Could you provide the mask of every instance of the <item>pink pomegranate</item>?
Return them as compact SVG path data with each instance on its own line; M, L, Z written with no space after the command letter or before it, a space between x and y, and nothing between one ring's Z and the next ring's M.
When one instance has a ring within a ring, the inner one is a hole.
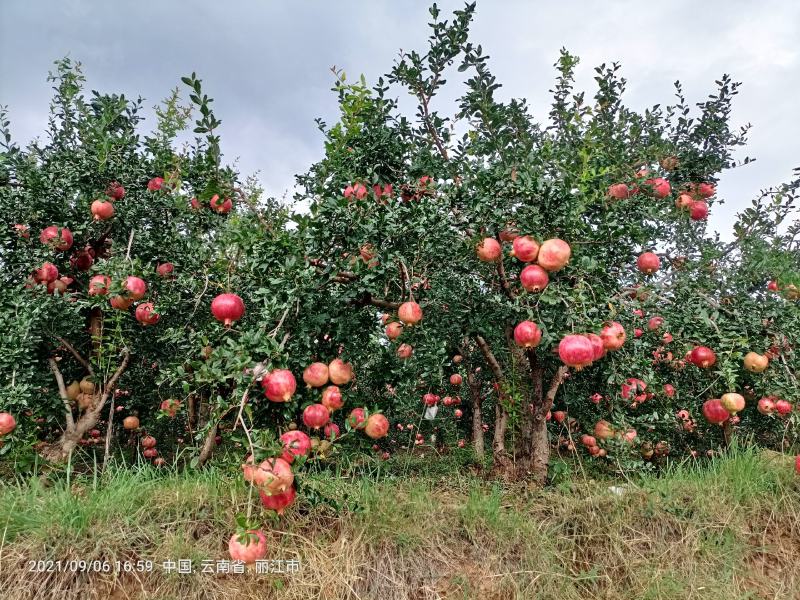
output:
M160 315L156 312L152 303L148 302L146 303L142 303L138 305L135 311L135 319L145 326L157 324L160 319Z
M211 311L213 315L218 321L223 322L225 327L230 327L232 323L241 319L245 312L245 306L243 301L238 295L231 293L224 293L215 297L211 304Z
M621 389L621 394L622 398L628 400L639 395L647 389L647 383L640 379L634 378L628 378L625 383L622 384Z
M581 437L581 442L583 446L590 447L597 445L597 441L595 437L588 434L583 434Z
M605 356L606 352L602 339L600 336L593 333L588 333L586 336L592 344L594 351L593 357L593 361L597 361Z
M296 391L296 381L291 371L284 369L277 369L263 376L261 383L265 392L265 396L272 402L287 402Z
M303 379L309 388L316 388L327 384L329 379L329 370L327 364L320 362L314 362L306 367L303 373Z
M440 399L438 395L429 392L423 395L423 401L426 406L434 406L438 403L439 399ZM449 396L445 398L447 399L453 400Z
M720 424L726 421L730 417L730 413L726 410L719 399L710 399L703 403L702 410L703 414L707 421L713 424Z
M735 393L726 393L721 396L720 401L721 405L731 414L734 415L744 409L745 405L745 399L741 394Z
M158 276L165 278L169 278L173 273L174 269L174 265L169 262L165 263L158 264L156 271Z
M563 423L566 419L568 414L564 411L559 410L553 412L552 415L553 420L554 420L558 423Z
M334 385L344 385L351 381L353 375L351 363L346 363L337 357L329 363L328 368L330 380Z
M607 421L603 420L599 420L595 425L594 430L594 437L600 440L606 440L612 438L616 433L612 425Z
M675 393L675 387L671 384L665 384L663 388L665 395L670 398L674 397Z
M26 239L30 239L30 234L29 227L24 224L18 223L14 225L14 229L21 238Z
M72 268L78 271L86 271L90 269L94 262L94 251L89 245L85 249L75 252L70 258L70 264Z
M772 280L768 282L767 289L770 291L776 292L779 291L779 286L777 281L773 280Z
M66 293L69 285L73 283L73 279L69 277L61 277L54 281L47 284L47 291L50 295L58 291L62 295Z
M402 343L398 348L396 353L399 358L404 360L410 358L413 353L413 347L408 344Z
M152 436L148 435L141 439L141 447L147 449L155 447L157 443L156 439Z
M6 435L10 433L14 430L16 426L16 422L14 416L7 412L0 412L0 436Z
M454 416L456 419L460 419L463 415L463 411L460 409L456 409L454 412Z
M423 317L423 313L419 304L413 301L409 301L402 303L398 310L398 318L406 325L411 326L415 325L421 321Z
M157 191L161 189L164 183L164 179L161 177L155 177L150 179L147 185L147 190L152 192L153 191Z
M287 507L293 503L296 497L296 491L294 487L289 487L286 491L272 495L267 495L263 490L259 490L259 496L264 508L270 510L274 510L278 515L282 515Z
M538 255L538 264L544 269L549 272L555 272L560 270L568 264L571 257L571 248L568 243L557 238L547 240L541 245Z
M127 311L133 302L133 299L117 295L112 297L109 301L113 309Z
M125 194L125 189L118 181L113 181L108 184L106 191L106 194L112 202L113 201L120 200L124 198Z
M403 326L401 322L391 322L386 325L385 331L388 339L393 340L397 339L401 335L403 330Z
M267 553L266 538L264 534L261 530L249 530L245 532L234 534L230 539L228 544L229 554L232 560L240 561L246 564L252 564L259 560L264 559Z
M189 205L191 209L195 211L199 210L203 207L202 206L199 200L195 197L192 197L190 201Z
M675 206L680 210L690 210L692 205L695 201L691 195L685 193L681 193L678 197L675 202Z
M232 202L230 198L220 199L219 195L214 194L210 200L209 204L211 209L216 212L220 214L226 214L230 212L232 208Z
M452 386L458 386L462 385L463 379L461 375L457 373L455 373L450 376L449 380Z
M693 201L690 207L690 218L695 221L705 220L709 213L709 208L707 202L700 200L696 200L698 201Z
M762 397L758 402L757 408L760 413L766 415L772 414L775 410L775 401L773 397Z
M610 185L607 192L607 196L613 199L620 200L629 198L630 192L627 184L620 183Z
M144 450L142 454L143 454L144 458L151 459L158 457L158 453L157 449L153 448L148 448Z
M715 194L715 186L710 183L700 183L692 186L692 191L697 197L705 199L710 197Z
M73 236L71 232L68 228L59 228L56 224L43 229L40 234L40 242L45 245L51 246L54 250L64 251L70 249L73 244Z
M783 399L780 399L775 402L775 409L778 414L782 416L787 415L791 413L793 407L791 403Z
M52 263L48 262L44 262L40 268L35 272L34 277L35 280L40 283L49 283L55 281L60 276L57 267Z
M294 476L289 462L282 458L269 458L265 460L256 468L254 468L250 471L252 479L250 479L254 484L260 487L268 494L273 494L282 492L291 487L294 481ZM248 470L244 469L246 480L248 477ZM243 465L243 467L252 467L252 465Z
M484 262L495 262L501 259L502 249L499 242L493 238L486 237L476 247L478 259Z
M526 320L519 323L514 330L514 339L516 344L521 347L530 348L536 347L541 342L542 332L536 323L528 320Z
M609 351L613 351L617 350L623 346L626 340L626 333L624 328L619 322L611 322L606 324L601 331L600 336L603 342L605 349Z
M593 344L586 336L571 334L564 337L560 342L558 348L559 357L563 363L579 370L589 365L593 362L595 350Z
M146 293L147 287L146 283L141 278L134 276L127 276L125 287L126 293L126 297L135 301L142 299Z
M377 413L370 415L366 422L364 430L367 436L372 439L379 439L384 437L388 434L389 426L389 420L382 414Z
M656 316L648 319L648 330L653 331L659 329L663 325L664 321L663 317Z
M645 252L640 255L637 260L637 267L643 274L651 275L660 269L660 259L655 253L649 252Z
M171 418L174 418L180 408L181 404L179 400L171 399L167 399L162 401L160 405L160 410L165 414Z
M333 441L337 439L340 435L340 431L339 426L332 422L328 422L325 426L323 430L324 438L328 440Z
M311 449L311 440L308 435L301 431L297 430L291 430L282 434L279 438L284 448L281 458L287 462L292 463L296 456L307 456Z
M532 262L536 260L540 250L539 244L530 236L518 236L513 240L512 249L512 255L522 262Z
M90 278L88 286L88 296L102 295L106 295L111 285L111 279L105 275L95 275Z
M321 403L331 412L343 408L343 402L342 395L338 386L332 385L327 387L326 387L322 394Z
M648 186L654 196L660 199L664 198L670 194L671 190L669 182L662 178L653 178L645 181L645 186Z
M703 346L696 346L688 353L687 360L698 367L706 369L712 367L716 362L716 355L710 348Z
M528 265L520 272L520 280L523 287L526 291L537 293L543 291L549 283L549 277L547 272L540 265Z
M364 429L367 420L365 408L354 408L351 412L347 420L348 425L353 429Z
M320 403L308 405L303 412L303 421L306 426L312 429L318 429L324 426L330 420L330 412L326 406Z
M111 202L100 200L96 200L92 202L90 209L95 221L103 221L111 219L114 215L115 211L113 203Z

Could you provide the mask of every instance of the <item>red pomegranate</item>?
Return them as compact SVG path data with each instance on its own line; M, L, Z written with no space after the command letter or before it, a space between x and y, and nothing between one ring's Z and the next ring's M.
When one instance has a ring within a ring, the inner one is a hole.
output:
M91 205L90 210L95 221L104 221L112 218L115 213L114 205L110 202L101 200L94 200Z
M691 202L693 203L690 206L690 218L695 221L705 220L709 213L709 208L707 202L700 200Z
M699 198L707 199L715 194L715 186L710 183L699 183L691 186L691 191Z
M192 197L190 201L189 205L192 210L196 211L202 208L202 206L199 200L195 197Z
M726 421L730 417L730 413L726 410L719 399L710 399L703 403L702 410L703 414L707 421L713 424L720 424Z
M156 313L152 303L148 302L146 303L142 303L138 305L135 311L135 318L142 324L146 326L156 324L160 319L160 314Z
M463 411L460 409L456 409L454 412L454 416L456 419L460 419L463 415Z
M364 429L367 420L365 408L354 408L351 412L347 420L348 425L353 429Z
M330 422L325 425L323 430L324 438L328 440L333 441L337 439L340 435L340 431L339 427L334 423Z
M337 358L332 360L328 366L330 381L336 385L344 385L351 381L353 375L351 363L346 363L340 359Z
M603 327L600 334L601 339L606 350L611 351L617 350L624 345L626 338L626 333L624 328L619 322L610 322Z
M308 405L303 412L303 421L306 426L312 429L318 429L324 426L330 419L330 412L325 405L319 403Z
M59 275L57 267L52 263L48 262L44 262L40 268L35 272L34 277L35 280L40 283L50 283L58 279Z
M667 197L671 192L671 188L669 182L663 178L653 178L645 181L645 186L648 186L654 197L661 199Z
M607 192L607 196L613 199L620 200L629 198L630 192L627 184L620 183L610 185Z
M291 430L282 434L279 439L283 445L283 452L281 456L287 463L292 463L296 456L307 456L311 449L311 440L308 435L301 431L297 430Z
M438 403L439 399L440 399L438 395L429 392L423 395L423 401L426 406L434 406ZM446 397L449 398L451 397Z
M458 386L462 385L463 379L461 375L457 373L455 373L450 376L449 380L452 386Z
M675 206L680 210L690 210L692 205L695 201L691 195L685 193L681 193L678 197L675 202Z
M127 416L123 421L123 425L124 429L129 430L133 430L138 428L140 423L138 417L134 416Z
M484 262L496 262L501 259L502 251L500 243L493 238L488 237L479 242L476 248L477 255L480 260Z
M558 348L559 356L563 363L579 370L593 362L595 350L593 344L586 336L571 334L564 337L560 342Z
M118 295L111 297L110 302L113 309L127 311L133 302L133 299L127 298Z
M768 282L767 289L770 291L776 292L779 291L779 286L777 282L778 281L772 280Z
M329 370L327 364L320 362L314 362L306 367L302 376L304 381L309 388L315 388L323 386L327 384L329 379Z
M671 384L665 384L663 388L665 395L670 398L674 397L675 393L675 387Z
M596 446L597 442L596 438L588 434L583 434L581 437L581 442L584 446L589 447Z
M248 531L234 534L230 539L228 544L229 554L232 560L240 561L246 564L252 564L259 560L263 560L267 553L266 538L264 534L261 530L248 530Z
M51 247L56 250L63 251L70 249L73 244L73 236L71 232L68 228L59 228L56 224L43 229L40 234L40 242Z
M542 336L542 332L536 323L528 320L526 320L519 323L514 330L514 337L515 343L519 346L527 348L532 348L538 346L541 341Z
M342 395L338 386L332 385L327 387L326 387L322 394L321 403L331 412L343 408L343 402Z
M263 461L257 468L250 464L243 465L243 470L245 479L260 487L268 494L273 494L282 492L291 487L294 481L294 476L289 462L280 457L276 458L269 458Z
M75 252L70 258L70 264L72 268L78 271L87 271L94 264L94 251L89 245L85 249Z
M397 339L402 333L403 327L402 322L391 322L386 325L385 331L388 339L393 340Z
M536 260L540 250L539 244L530 236L518 236L513 241L512 248L512 255L522 262L532 262Z
M793 408L791 403L783 399L778 399L775 403L775 410L779 415L784 416L790 414Z
M420 322L423 317L423 313L419 304L413 301L408 301L401 304L398 310L398 317L405 325L412 326Z
M520 272L520 280L523 287L526 291L537 293L543 291L549 283L549 277L547 272L540 265L528 265Z
M649 252L645 252L640 255L637 260L637 267L643 274L651 275L660 269L660 259L655 253Z
M553 419L558 423L563 423L566 419L568 414L564 411L558 410L560 411L554 411L552 414Z
M413 347L408 344L402 343L398 348L396 353L399 358L404 360L410 358L413 353Z
M766 415L772 414L775 410L775 400L771 397L762 397L758 402L757 408L760 413Z
M224 293L215 297L211 304L211 311L213 315L218 321L223 322L225 327L230 327L232 323L241 319L245 312L245 306L243 301L238 295L231 293Z
M290 487L285 491L277 494L267 495L263 490L259 490L259 496L263 506L266 509L275 511L278 515L282 515L286 508L292 504L296 497L296 491L294 487Z
M174 269L174 265L169 262L165 263L158 264L156 271L159 276L163 278L169 278L173 273Z
M164 183L164 179L161 177L155 177L150 179L147 185L147 191L157 191L161 189Z
M62 295L66 293L69 285L73 283L73 279L69 277L61 277L54 281L47 284L47 293L52 294L57 291Z
M721 405L731 414L733 415L743 410L745 406L745 399L741 394L735 393L726 393L721 396L720 401Z
M175 399L167 399L162 401L160 405L160 410L169 417L174 418L181 406L180 401Z
M653 331L659 329L663 325L664 321L663 317L656 316L648 319L648 330Z
M606 440L611 438L615 436L615 431L611 424L607 421L603 420L599 420L595 425L594 430L594 438L601 440Z
M549 272L555 272L560 270L568 264L571 257L571 248L568 243L557 238L547 240L541 245L538 255L538 264L544 269Z
M382 414L377 413L370 415L366 422L364 430L367 436L372 439L379 439L384 437L388 434L389 426L389 420Z
M141 278L134 276L128 276L126 280L125 289L126 290L125 294L127 298L136 301L142 299L146 293L147 287L146 283Z
M628 378L625 383L622 384L621 389L621 394L622 398L627 400L633 397L638 397L641 393L645 391L647 387L647 383L640 379L634 378Z
M157 449L153 448L148 448L144 450L142 454L143 454L144 458L151 459L158 457L158 453Z
M594 351L593 357L593 361L597 361L605 356L606 350L603 342L601 337L593 333L590 333L585 335L592 344Z
M16 426L16 422L14 416L7 412L0 412L0 436L6 435L10 433L14 430Z
M124 198L125 194L125 189L118 181L113 181L108 184L106 191L106 194L112 202L113 201L120 200Z
M294 376L289 370L283 369L277 369L264 375L261 381L262 386L265 392L265 396L272 402L285 402L289 400L296 391L296 381Z
M25 239L29 239L30 237L29 227L24 224L18 223L14 225L14 229L21 238Z
M152 436L148 435L141 439L141 447L147 449L155 447L157 443L156 439Z
M697 366L704 369L709 368L716 363L716 356L713 350L704 346L695 346L689 353L687 357L688 361Z
M219 195L214 194L210 200L209 204L211 209L216 212L220 214L225 214L229 213L232 208L232 202L230 198L220 199Z

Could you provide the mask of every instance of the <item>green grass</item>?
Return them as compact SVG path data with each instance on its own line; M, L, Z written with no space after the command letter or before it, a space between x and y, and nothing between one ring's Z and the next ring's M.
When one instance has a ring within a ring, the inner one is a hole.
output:
M161 561L188 557L195 560L227 558L226 545L234 526L234 515L247 511L249 490L238 475L214 469L197 472L156 471L144 465L110 469L102 477L42 478L0 484L0 586L6 599L43 598L319 598L405 599L410 598L582 598L727 598L800 598L800 484L787 457L741 449L708 462L676 465L658 477L649 476L625 482L574 477L544 491L482 479L452 459L449 470L439 461L429 470L424 460L410 459L366 464L360 477L316 471L303 478L304 494L282 519L276 521L256 507L253 512L267 530L271 558L299 558L303 571L292 575L168 575L161 570ZM132 575L27 572L26 560L50 558L115 561L146 559L156 562L154 572ZM610 485L623 486L622 495L610 492Z

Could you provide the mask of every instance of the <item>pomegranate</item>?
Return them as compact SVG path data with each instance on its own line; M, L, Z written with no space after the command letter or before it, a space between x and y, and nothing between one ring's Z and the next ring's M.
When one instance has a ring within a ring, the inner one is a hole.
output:
M261 488L268 494L273 494L282 492L291 487L294 481L294 476L289 462L282 458L269 458L263 461L256 469L249 464L243 466L246 481L250 477L250 481ZM249 471L244 467L250 467Z
M229 213L232 208L232 202L230 198L225 198L221 200L219 196L215 194L210 200L209 204L211 209L216 212L220 214L225 214Z
M158 264L156 271L158 276L165 278L169 278L173 273L174 269L174 265L169 262L165 263Z
M40 268L34 273L34 279L38 282L48 284L58 279L59 275L57 267L53 264L49 262L44 262Z
M57 291L63 295L67 290L68 285L73 282L72 278L63 277L47 284L47 291L50 295Z
M671 192L671 188L669 182L663 178L653 178L645 181L645 186L647 186L655 197L661 199L667 197Z
M401 304L398 310L398 317L405 325L412 326L420 322L424 316L421 307L415 301L408 301Z
M606 351L601 337L595 334L591 333L590 334L586 334L586 338L591 342L594 350L593 361L599 360L605 355Z
M267 495L263 490L259 490L259 496L264 508L270 510L274 510L278 515L282 515L286 508L292 504L296 497L296 491L294 487L290 487L285 491L277 494Z
M630 198L630 191L627 184L623 183L618 183L610 185L607 192L607 196L612 199L620 200Z
M153 465L157 467L161 467L165 465L166 464L166 460L162 457L158 457L153 461Z
M775 410L775 400L771 397L762 397L758 402L757 408L760 413L766 415L772 414Z
M157 191L161 189L164 183L164 179L161 177L155 177L150 179L147 185L147 191Z
M530 236L518 236L513 240L512 247L512 255L522 262L532 262L536 260L540 250L539 244Z
M675 387L671 384L665 384L663 388L665 395L670 398L674 397L675 393Z
M724 407L719 399L710 399L703 403L702 410L703 414L707 421L713 424L720 424L727 420L730 416L730 414Z
M571 248L568 243L557 238L547 240L541 245L538 255L538 264L544 269L549 272L555 272L560 270L568 264L571 256Z
M113 203L101 200L96 200L92 202L90 209L95 221L104 221L110 219L114 216L115 211Z
M124 198L125 194L125 189L120 183L116 181L111 181L108 185L105 193L109 198L112 201L120 200Z
M677 157L673 156L668 156L661 159L659 163L662 168L667 171L672 171L676 169L679 165L679 161Z
M459 386L462 385L463 379L461 375L457 373L455 373L450 376L449 380L451 385L455 386Z
M745 400L743 396L737 393L726 393L721 396L720 402L724 409L728 411L730 414L734 415L744 409L745 405Z
M402 322L392 322L386 325L385 331L388 339L393 340L397 339L402 333L403 327Z
M800 455L797 455L795 458L795 470L797 474L800 474Z
M571 334L564 337L560 342L558 348L559 357L563 363L579 370L593 362L595 353L594 346L588 338L582 335Z
M588 434L583 434L581 437L581 442L584 446L589 447L596 446L597 444L596 438Z
M73 244L73 236L71 232L68 228L59 228L56 224L43 229L40 234L40 242L45 245L49 246L56 250L65 251L71 248Z
M67 396L69 400L74 401L81 392L80 385L78 381L72 381L66 388Z
M649 252L645 252L640 255L637 260L637 267L643 274L651 275L660 269L660 259L655 253Z
M14 229L21 238L25 239L29 239L30 237L29 227L24 224L18 223L14 225Z
M704 369L709 368L716 363L716 355L710 348L703 346L697 346L690 351L687 357L688 361L697 366Z
M439 396L430 392L423 395L423 401L426 406L435 406L439 400ZM446 399L450 398L449 395ZM452 403L452 399L451 400Z
M171 418L175 417L181 405L180 401L173 399L165 399L160 405L160 410Z
M301 431L297 430L291 430L282 434L279 439L283 445L283 452L280 457L288 463L292 463L296 456L306 456L310 452L312 444L308 435Z
M746 354L743 360L744 368L749 371L755 373L760 373L767 369L769 362L768 357L751 351Z
M351 412L347 420L348 425L353 429L364 429L367 420L366 416L366 412L364 408L354 408Z
M321 403L331 412L342 408L343 404L342 395L338 386L332 385L327 387L326 387L322 394Z
M296 381L294 376L289 370L283 369L277 369L263 376L261 383L265 391L265 395L271 402L285 402L289 400L296 391Z
M125 283L126 297L132 300L139 300L143 298L147 289L147 285L141 278L134 276L128 276Z
M536 323L528 320L526 320L519 323L514 330L514 337L515 343L519 346L527 348L532 348L538 346L541 341L542 336L542 332Z
M477 245L476 250L479 260L483 262L496 262L501 259L502 249L499 242L493 238L486 237Z
M339 427L334 423L330 422L325 425L323 430L324 438L330 441L337 439L340 435L340 431Z
M552 414L552 418L558 423L562 423L566 420L567 414L565 411L559 411L554 411Z
M624 328L619 322L610 322L603 327L600 334L601 339L606 350L611 351L617 350L624 345L626 338L626 333Z
M528 265L520 272L520 280L523 287L526 291L537 293L543 291L549 283L549 277L547 272L540 265Z
M452 357L452 362L455 364L460 364L464 358L460 355L457 354Z
M690 207L690 218L695 221L705 220L708 217L709 209L708 205L705 201L699 200L693 201Z
M379 439L384 437L388 434L389 426L389 420L382 414L377 413L370 415L366 422L364 430L367 436L372 439Z
M691 195L685 193L681 193L678 197L675 202L675 206L680 210L690 210L692 205L695 201Z
M245 306L243 301L238 295L231 293L224 293L215 297L211 304L211 311L213 315L218 321L223 322L225 327L230 327L232 323L241 319L245 312Z
M14 430L16 426L16 422L14 416L7 412L0 412L0 436L6 435L10 433Z
M139 419L135 416L127 416L123 421L123 425L124 429L129 430L133 430L139 428Z
M648 321L648 330L653 331L659 329L663 325L664 321L663 317L657 316L651 317Z
M316 403L307 406L303 412L303 421L306 426L312 429L318 429L324 426L330 419L330 412L324 404Z
M152 303L148 302L146 303L142 303L138 305L135 311L135 319L145 326L157 324L160 319L160 314L156 313Z
M635 378L628 378L625 383L621 387L621 394L622 398L627 400L634 396L638 397L643 392L647 389L647 384L643 380Z
M397 356L401 359L405 359L410 358L413 352L413 347L408 344L403 343L398 347L397 352Z
M327 364L320 362L314 362L306 367L303 373L303 379L309 388L313 388L320 387L327 384L329 379L329 370Z
M156 439L152 436L149 435L142 438L141 443L142 448L149 449L155 447L157 443Z
M770 291L776 292L779 291L779 286L777 282L778 281L772 280L768 282L767 289Z
M266 538L264 534L261 530L249 530L243 533L236 533L230 539L228 544L229 554L232 560L240 561L246 564L252 564L259 560L264 559L267 553Z
M200 209L201 209L202 205L196 197L192 197L190 201L189 205L191 209L196 211Z
M590 401L595 404L599 404L603 397L601 394L596 392L590 396Z
M782 399L778 399L775 403L775 409L778 414L782 416L788 415L792 410L792 404L787 401Z
M91 247L87 246L88 247L75 253L70 258L70 264L72 268L78 271L87 271L94 264L94 251Z
M454 415L456 419L460 419L463 415L463 411L461 409L457 409L454 411Z
M694 194L698 197L703 199L711 197L715 194L715 186L710 183L700 183L692 186L692 190Z
M594 437L600 440L606 440L611 438L615 436L615 431L612 426L609 422L604 420L600 420L595 424L594 431Z
M353 376L352 369L352 364L343 362L341 359L335 358L337 359L332 360L328 366L330 380L333 384L340 385L344 385L351 381Z
M134 299L125 298L121 296L115 296L110 299L110 303L113 309L126 311L132 304Z
M153 448L148 448L144 450L142 454L143 454L144 458L151 459L158 457L158 453L157 449Z

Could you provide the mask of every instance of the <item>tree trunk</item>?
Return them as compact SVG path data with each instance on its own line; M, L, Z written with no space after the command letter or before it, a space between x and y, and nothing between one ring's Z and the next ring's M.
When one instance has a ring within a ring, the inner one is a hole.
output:
M484 454L484 433L482 425L481 386L471 367L467 372L467 379L468 387L470 392L472 409L472 442L474 451L477 457L483 458Z
M215 439L218 432L218 423L216 423L210 427L203 444L202 448L198 457L198 465L203 466L211 457L216 446L216 441Z

